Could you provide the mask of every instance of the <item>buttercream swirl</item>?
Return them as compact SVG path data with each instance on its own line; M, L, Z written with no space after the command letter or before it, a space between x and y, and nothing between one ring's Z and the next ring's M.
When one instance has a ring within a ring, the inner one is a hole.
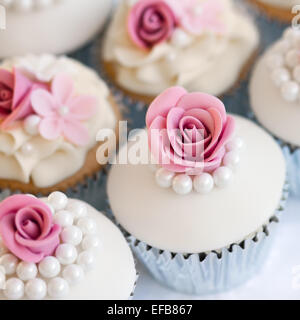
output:
M117 83L127 90L143 95L156 96L164 90L172 86L179 85L184 87L191 91L200 91L218 95L230 89L237 80L243 67L258 46L259 35L251 19L237 9L231 0L221 0L222 10L218 14L218 23L225 28L222 33L206 27L211 23L218 29L214 21L210 19L205 22L206 30L201 29L202 25L197 26L203 32L194 34L190 32L186 26L190 24L195 31L193 20L189 19L187 24L182 23L174 31L170 40L161 42L148 50L143 50L133 42L126 28L129 13L133 9L129 1L120 2L105 39L103 54L104 61L114 64ZM207 0L196 0L197 4L201 6ZM166 2L172 7L172 0ZM201 16L201 10L197 14Z

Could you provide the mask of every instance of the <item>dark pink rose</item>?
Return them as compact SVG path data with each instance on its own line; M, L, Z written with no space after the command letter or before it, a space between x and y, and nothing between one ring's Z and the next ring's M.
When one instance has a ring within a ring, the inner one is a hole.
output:
M225 145L231 137L234 131L235 125L235 121L231 116L227 116L225 108L222 102L217 97L202 93L189 93L184 89L179 86L168 89L155 99L148 109L146 120L148 130L149 144L152 153L161 166L173 172L180 173L188 173L192 175L196 175L205 172L211 172L221 166L222 160L225 154Z
M177 24L176 17L171 7L163 0L141 0L134 5L130 12L128 20L128 32L133 42L138 46L144 49L152 48L155 45L169 39L171 36Z
M61 231L61 227L57 224L53 224L53 218L50 208L40 200L31 196L23 195L14 195L4 200L0 205L0 234L5 245L13 254L23 261L37 263L47 256L52 255L59 244L59 235Z
M33 113L32 107L30 101L30 95L32 91L38 88L47 88L47 86L43 84L33 82L22 74L19 70L15 69L11 72L4 69L0 69L0 120L2 120L0 127L2 129L7 129L11 124L13 122L24 118L32 113Z

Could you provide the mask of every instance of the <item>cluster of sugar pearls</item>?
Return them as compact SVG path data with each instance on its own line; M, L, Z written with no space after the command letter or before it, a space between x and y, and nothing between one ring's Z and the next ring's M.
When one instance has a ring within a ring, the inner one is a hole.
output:
M47 8L57 3L63 1L61 0L0 0L0 4L4 5L7 9L15 10L18 11L23 12L27 12L33 10L39 10Z
M77 284L84 279L85 273L92 269L95 261L95 254L94 250L100 246L100 241L96 233L97 229L95 221L87 216L88 211L86 205L81 202L69 201L65 194L58 192L53 192L45 202L52 211L55 223L61 225L62 231L60 235L61 243L57 248L55 252L55 256L50 256L46 257L38 264L21 261L7 250L7 249L1 241L0 246L0 288L8 299L22 299L25 295L28 299L37 300L45 299L47 293L51 298L58 299L64 298L68 293L71 286ZM6 280L6 276L11 278Z
M176 174L164 168L154 168L156 183L163 188L173 188L174 192L181 195L189 194L194 188L194 191L200 194L207 194L211 192L215 186L221 188L226 187L231 181L233 174L240 162L240 152L244 145L243 139L236 137L226 144L226 153L222 162L222 166L215 170L212 174L208 173L204 173L193 177L187 174Z
M280 93L284 100L291 102L300 101L300 31L295 30L289 27L284 33L283 38L275 45L274 49L271 54L267 58L267 65L271 73L271 78L276 87L280 88Z

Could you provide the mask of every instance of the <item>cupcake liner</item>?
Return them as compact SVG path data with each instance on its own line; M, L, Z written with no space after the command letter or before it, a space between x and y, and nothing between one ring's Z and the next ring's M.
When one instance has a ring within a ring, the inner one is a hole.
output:
M271 247L272 241L276 233L280 216L284 210L287 197L288 197L288 183L286 183L283 190L281 200L277 210L267 223L253 235L237 244L233 244L220 250L197 254L180 254L154 248L125 232L128 241L135 255L145 266L156 280L162 284L180 292L197 295L217 293L229 290L241 284L253 276L260 268L263 264Z
M82 200L92 205L93 207L98 208L104 203L105 197L101 191L101 189L105 188L105 181L104 177L107 175L105 168L90 177L85 178L85 180L77 184L73 187L68 189L65 193L70 198L74 198ZM14 194L19 194L23 192L16 190L13 191L8 188L0 190L0 201L1 201L10 196ZM39 197L43 197L45 196L36 192L35 196Z

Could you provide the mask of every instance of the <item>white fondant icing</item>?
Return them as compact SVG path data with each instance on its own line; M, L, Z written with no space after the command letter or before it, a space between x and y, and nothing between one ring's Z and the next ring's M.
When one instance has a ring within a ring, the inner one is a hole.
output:
M73 277L73 281L76 276L73 272L62 272L67 268L62 266L57 277L50 280L39 274L38 278L44 280L48 287L48 295L49 290L54 297L60 298L60 294L63 299L70 300L115 300L128 299L133 291L136 279L136 274L133 256L126 241L119 229L102 214L100 214L97 210L86 204L88 209L88 216L96 222L97 226L97 234L101 235L101 240L103 244L101 247L94 247L94 268L85 273L83 281L70 286L68 294L64 296L64 292L58 292L59 286L55 284L60 277L64 274L66 278ZM22 291L21 279L17 282L8 280L9 288L5 293L0 290L0 300L6 299L5 294L14 299L18 299L22 296L24 297L24 290ZM83 204L82 201L69 199L71 204ZM14 296L13 291L15 286L19 286L20 290ZM34 299L34 294L37 288L31 288L30 293ZM48 273L44 267L43 271L47 277ZM9 265L11 270L13 265ZM49 296L45 299L51 299ZM53 283L49 283L53 280Z
M0 52L0 58L25 54L30 53L40 54L45 52L59 54L75 50L84 44L95 36L99 29L104 23L109 13L112 6L112 0L107 0L103 1L99 0L55 0L55 4L41 10L34 6L33 11L31 7L27 10L14 10L15 5L11 7L4 4L7 9L7 25L5 30L1 30L0 35L0 41L1 45ZM40 4L45 1L38 0Z
M34 185L41 188L52 186L71 176L79 170L84 164L88 151L96 145L96 135L99 129L104 128L114 129L116 123L116 119L109 98L110 94L107 86L98 76L94 71L71 59L64 57L64 61L63 72L65 68L77 70L70 74L74 82L76 94L82 94L95 96L98 100L98 106L96 114L84 124L88 127L90 138L88 145L81 147L76 146L68 142L62 137L52 141L43 139L40 135L34 136L28 134L24 128L19 128L8 131L4 131L0 130L0 179L10 179L22 182L27 183L32 179ZM1 67L11 69L13 65L19 64L20 58L5 60ZM33 151L30 156L24 152L22 146L26 143L30 143ZM34 59L39 60L38 55Z
M169 41L156 46L148 52L136 47L129 38L126 27L127 16L130 8L125 2L120 4L106 36L103 54L104 61L112 62L116 66L117 81L121 86L136 93L155 96L170 86L179 85L186 87L190 91L201 91L216 95L223 93L231 88L238 78L242 68L258 46L259 38L258 32L250 18L239 12L234 6L231 0L224 0L225 10L223 18L227 30L224 35L207 34L199 36L188 35L190 44L183 47L177 43L183 44L182 37L175 37L177 41Z
M273 84L269 71L267 68L267 60L268 56L277 50L277 42L260 58L256 65L251 79L249 88L251 104L253 110L260 123L270 131L271 133L287 142L300 147L299 122L300 124L300 101L289 102L283 99L280 89Z
M219 249L241 241L263 226L274 213L279 203L281 197L285 179L285 165L284 158L279 147L272 138L262 129L248 120L235 116L236 122L236 133L245 141L246 149L238 171L233 176L233 180L227 188L221 189L216 188L206 195L200 195L195 192L179 198L171 189L163 189L157 186L153 174L146 165L114 165L111 170L108 182L108 194L113 213L120 224L131 234L138 239L156 248L182 253L196 253ZM121 154L125 149L121 149Z

